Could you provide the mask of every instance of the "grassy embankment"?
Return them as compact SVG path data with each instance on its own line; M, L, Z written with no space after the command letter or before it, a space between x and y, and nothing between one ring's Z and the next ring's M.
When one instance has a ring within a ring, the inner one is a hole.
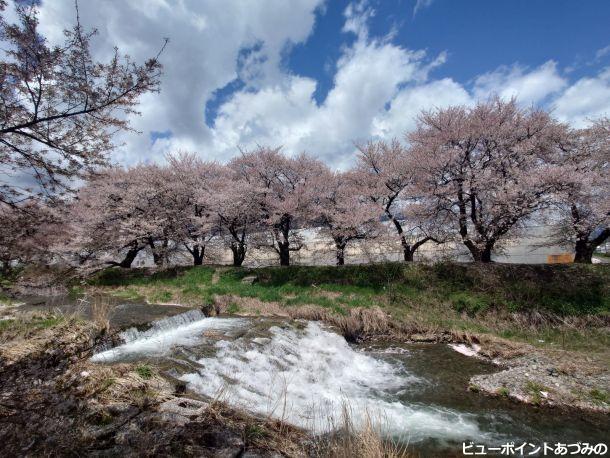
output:
M223 302L226 313L254 312L267 313L269 305L276 310L306 305L315 305L342 316L357 307L379 307L390 314L393 319L416 324L423 329L490 334L545 347L598 352L606 352L610 346L608 327L610 312L610 266L555 265L549 266L452 264L448 263L432 265L391 263L362 266L265 268L254 269L201 267L193 268L177 268L155 273L148 271L110 269L90 280L88 288L128 299L145 299L154 303L177 303L194 305ZM242 282L243 277L254 276L258 279L252 284Z

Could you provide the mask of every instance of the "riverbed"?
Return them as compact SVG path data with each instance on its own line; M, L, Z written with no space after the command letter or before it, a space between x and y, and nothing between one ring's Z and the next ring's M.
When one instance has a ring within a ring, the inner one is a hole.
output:
M121 334L124 344L99 350L92 358L95 363L112 364L123 361L146 361L161 367L165 375L184 382L192 395L208 399L218 399L260 415L275 417L320 434L340 426L346 411L356 425L370 418L387 438L404 443L424 456L451 455L462 456L462 442L497 446L507 442L540 444L545 443L604 442L610 427L608 418L514 403L508 399L488 397L467 390L468 381L473 375L498 371L496 367L483 360L463 355L442 344L397 344L390 342L359 345L351 345L331 328L318 322L264 318L207 317L197 309L182 312L172 308L171 316L154 321L151 326L129 328Z

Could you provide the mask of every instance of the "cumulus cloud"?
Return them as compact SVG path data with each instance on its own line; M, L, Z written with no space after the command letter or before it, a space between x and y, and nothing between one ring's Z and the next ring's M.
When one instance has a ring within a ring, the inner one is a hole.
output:
M410 87L399 92L393 100L389 109L375 117L373 121L373 129L372 133L374 137L387 139L401 136L415 127L418 114L423 110L427 110L462 104L469 105L473 103L473 99L463 86L449 78L445 78Z
M139 61L157 53L165 35L172 39L162 58L165 68L161 93L145 95L139 108L143 115L133 119L133 125L143 135L125 134L118 140L125 144L116 150L114 160L127 164L139 161L159 161L168 152L181 149L199 152L204 158L225 161L238 153L238 147L251 148L257 145L283 145L289 155L307 151L340 168L348 167L353 159L354 143L371 138L399 137L414 127L417 114L422 110L457 104L471 104L494 93L507 97L517 96L521 103L554 107L556 116L582 126L590 117L604 114L610 105L610 70L606 69L595 76L582 78L571 85L553 60L531 69L516 64L498 68L475 78L471 84L465 85L450 78L434 79L433 69L446 63L447 53L434 56L396 44L391 35L379 38L369 36L368 20L376 13L364 0L351 4L345 10L342 31L348 42L334 66L333 85L322 102L316 101L317 80L290 72L283 60L293 45L305 42L314 29L316 12L324 7L323 0L262 0L245 4L239 0L218 2L150 0L105 1L103 9L93 2L80 2L82 24L101 27L94 54L108 58L115 44ZM72 1L42 1L40 19L42 30L53 41L61 42L63 29L73 24L74 12ZM216 99L215 118L205 122L206 103ZM414 12L432 2L419 0ZM217 92L232 86L218 102Z
M537 104L549 96L561 90L567 85L567 81L559 74L556 62L549 61L529 72L524 68L516 64L509 67L501 67L491 72L478 76L475 80L473 92L476 99L486 98L491 92L497 94L504 98L516 97L523 104Z
M573 85L569 87L558 97L553 101L554 114L563 121L567 122L576 127L583 127L588 124L591 119L603 116L610 116L610 67L606 67L596 77L585 77L578 80Z
M251 59L241 77L252 76L251 86L258 87L273 84L284 77L281 67L282 54L293 44L304 42L313 29L316 8L321 5L322 0L263 0L245 3L238 0L225 0L221 2L204 2L197 0L174 2L163 0L113 0L100 5L96 2L79 2L81 22L87 27L99 27L99 36L94 41L94 55L108 58L115 44L125 53L140 61L156 54L166 36L171 40L161 59L164 66L164 75L160 94L151 94L143 99L140 108L142 116L133 119L133 126L144 133L139 136L130 134L121 138L127 144L117 152L117 160L132 162L147 159L157 159L169 148L202 149L211 142L213 134L205 124L204 108L213 93L238 77L238 59L243 49L257 47L256 58ZM40 7L40 21L42 32L54 42L61 42L63 29L72 25L75 17L73 1L43 1ZM150 131L172 131L172 137L150 147Z
M288 153L296 153L306 149L338 167L346 167L353 160L354 142L365 139L377 133L399 134L398 127L402 124L396 120L400 115L387 107L397 100L399 104L405 94L426 83L430 70L444 61L446 57L443 53L435 59L429 59L424 51L413 51L390 42L388 38L369 39L366 20L374 13L360 3L346 8L344 32L356 34L357 38L352 46L345 48L337 64L334 83L325 100L319 105L313 100L317 82L312 79L288 75L278 84L262 89L256 93L241 91L220 107L214 127L215 142L212 150L231 152L237 142L246 148L259 144L283 145ZM440 101L446 98L437 94Z

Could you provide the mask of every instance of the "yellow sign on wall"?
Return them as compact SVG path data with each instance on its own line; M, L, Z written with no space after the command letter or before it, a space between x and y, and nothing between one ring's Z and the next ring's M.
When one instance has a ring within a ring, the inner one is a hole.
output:
M547 256L547 263L550 264L559 264L572 263L574 260L574 254L572 253L563 253L559 254L552 254Z

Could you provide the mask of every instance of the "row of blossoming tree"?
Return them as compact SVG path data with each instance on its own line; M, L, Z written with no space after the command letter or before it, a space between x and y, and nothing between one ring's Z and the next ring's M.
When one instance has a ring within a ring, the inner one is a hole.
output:
M234 265L241 266L251 248L267 246L276 250L280 265L289 265L291 253L303 247L302 229L315 227L325 231L335 244L337 264L344 264L346 247L355 240L374 238L389 230L400 243L405 261L412 261L418 248L425 244L460 240L476 261L490 262L492 254L539 216L552 220L549 242L573 245L577 262L591 262L593 251L610 236L610 210L609 187L610 122L604 119L593 122L590 128L577 130L558 122L546 111L520 108L516 102L495 98L472 107L459 106L422 112L416 128L401 141L373 141L359 146L353 169L339 173L310 155L287 156L278 148L261 147L252 151L242 151L225 165L203 160L199 154L187 153L170 154L165 165L151 164L106 169L80 187L77 198L67 204L60 230L54 231L61 247L88 262L113 253L117 258L107 262L129 268L139 252L146 249L159 267L167 265L174 250L188 250L195 265L202 264L209 243L224 243L232 252Z
M487 262L536 218L546 218L551 228L547 243L573 246L576 262L591 262L593 251L610 236L610 207L609 190L610 120L592 120L588 129L574 129L557 121L545 110L521 108L515 100L505 101L496 97L472 106L458 106L421 112L416 128L399 140L370 142L358 146L352 170L336 172L310 154L290 155L272 146L241 152L226 164L207 161L193 152L169 155L165 164L142 164L127 168L108 166L108 153L113 149L112 136L116 131L129 130L127 114L133 114L140 95L158 90L161 67L156 57L139 66L117 52L108 63L94 62L88 49L92 33L85 33L77 22L63 46L52 47L38 34L35 7L18 7L19 24L0 23L0 37L8 44L0 68L0 176L9 177L0 183L0 265L5 270L18 263L64 259L81 266L108 264L129 268L142 249L149 252L158 266L167 266L176 250L189 251L195 265L203 263L208 245L221 243L231 249L234 265L241 265L254 247L274 248L282 266L290 263L291 253L304 247L303 228L321 228L335 243L337 264L344 264L346 248L356 240L372 239L390 232L402 248L404 260L409 262L424 243L462 242L476 261Z

